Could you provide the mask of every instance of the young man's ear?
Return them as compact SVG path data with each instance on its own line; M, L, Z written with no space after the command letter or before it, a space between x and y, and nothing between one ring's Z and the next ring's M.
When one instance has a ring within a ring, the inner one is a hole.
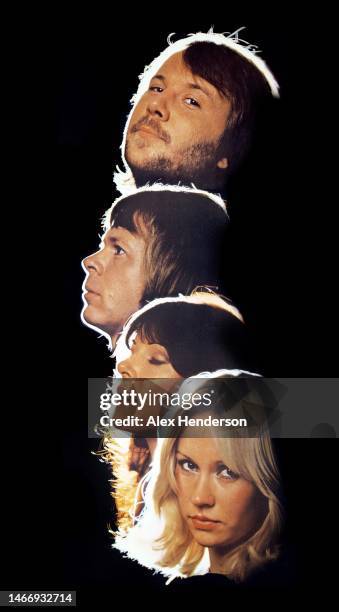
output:
M224 157L225 158L220 159L217 163L217 167L221 169L226 169L228 166L228 159Z

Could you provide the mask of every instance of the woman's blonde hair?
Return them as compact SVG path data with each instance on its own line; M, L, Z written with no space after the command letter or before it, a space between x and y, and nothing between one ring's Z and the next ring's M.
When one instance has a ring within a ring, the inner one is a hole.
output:
M205 548L195 541L182 516L179 508L175 472L176 460L175 456L178 438L159 439L153 467L145 495L145 508L137 524L126 535L120 534L114 546L142 564L162 572L165 575L187 577L201 572ZM278 541L282 523L282 509L279 492L279 475L268 431L263 431L255 438L238 437L216 438L223 456L242 477L253 483L267 500L267 514L259 529L244 542L228 553L227 562L224 566L226 575L233 580L242 581L254 570L264 564L277 558L279 553L279 545ZM145 544L146 539L154 552L154 562L150 563ZM144 530L157 523L157 533L145 535Z
M126 533L132 526L143 505L141 483L144 476L148 472L151 461L151 457L148 448L144 447L137 447L133 438L115 438L110 435L104 435L102 442L102 450L95 453L100 457L101 461L107 463L110 469L113 477L110 481L111 487L111 495L115 504L116 514L115 521L119 529Z
M133 439L115 438L107 434L103 441L103 450L100 454L101 458L110 466L113 475L112 484L112 496L115 502L117 512L116 521L117 527L124 532L131 528L143 504L141 497L141 481L150 467L151 457L147 446L141 447ZM132 315L127 321L115 347L114 356L118 365L128 355L126 349L131 328L138 318L149 311L167 304L179 304L203 305L223 311L243 323L243 319L239 310L225 297L217 294L208 287L199 286L188 296L180 295L176 297L159 298L154 300ZM192 371L191 384L196 375L196 385L201 386L201 376L205 379L211 376L218 376L218 371L211 374L207 371L208 358L205 362L205 372ZM219 376L228 376L235 377L241 375L250 375L248 371L235 369L227 370L221 369ZM138 454L138 461L132 461L131 456ZM115 375L119 376L118 370Z

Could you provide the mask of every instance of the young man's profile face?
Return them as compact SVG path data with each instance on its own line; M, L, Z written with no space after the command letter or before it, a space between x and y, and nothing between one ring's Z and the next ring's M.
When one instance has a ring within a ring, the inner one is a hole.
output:
M218 144L225 129L230 112L230 102L211 84L202 78L194 75L184 63L182 52L175 54L165 62L150 82L148 91L144 94L134 109L127 132L125 157L134 174L141 170L149 170L151 174L177 175L177 178L192 180L200 169L204 170L209 166L225 169L229 163L226 158L218 158L216 153Z
M144 266L144 259L146 243L144 238L140 234L132 233L123 227L112 227L105 233L100 250L84 259L82 264L86 272L86 277L83 284L84 292L83 297L84 307L82 315L84 322L98 328L112 337L117 335L130 315L140 308L140 303L144 292L146 280Z

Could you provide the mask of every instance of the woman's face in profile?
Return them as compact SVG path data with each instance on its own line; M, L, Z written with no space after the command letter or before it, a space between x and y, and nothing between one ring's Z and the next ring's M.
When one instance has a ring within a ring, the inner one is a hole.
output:
M117 364L117 369L123 378L145 378L182 379L181 375L174 369L170 361L169 356L165 347L159 344L150 344L142 341L138 335L131 341L131 347L129 356L121 362Z
M175 473L178 490L178 501L181 513L194 539L203 546L210 547L225 547L225 553L246 540L257 531L266 516L268 508L267 501L254 484L240 476L232 469L232 465L221 456L220 448L218 442L215 438L183 438L179 439L176 454L176 464Z

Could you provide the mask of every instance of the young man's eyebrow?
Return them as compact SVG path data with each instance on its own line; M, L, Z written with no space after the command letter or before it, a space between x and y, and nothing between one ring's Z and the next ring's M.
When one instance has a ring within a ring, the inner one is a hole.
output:
M151 80L156 79L158 79L164 82L166 81L166 80L165 76L160 74L158 74L154 75L151 79Z
M106 235L105 238L110 241L113 242L117 242L124 241L135 238L135 233L133 233L125 228L121 227L120 228L116 227L112 227L109 229L113 230L112 229L119 232L119 236L116 236L109 231Z
M111 242L109 243L115 242L115 243L119 240L116 237L108 233L105 234L105 235L101 237L101 241L102 243L106 243Z

